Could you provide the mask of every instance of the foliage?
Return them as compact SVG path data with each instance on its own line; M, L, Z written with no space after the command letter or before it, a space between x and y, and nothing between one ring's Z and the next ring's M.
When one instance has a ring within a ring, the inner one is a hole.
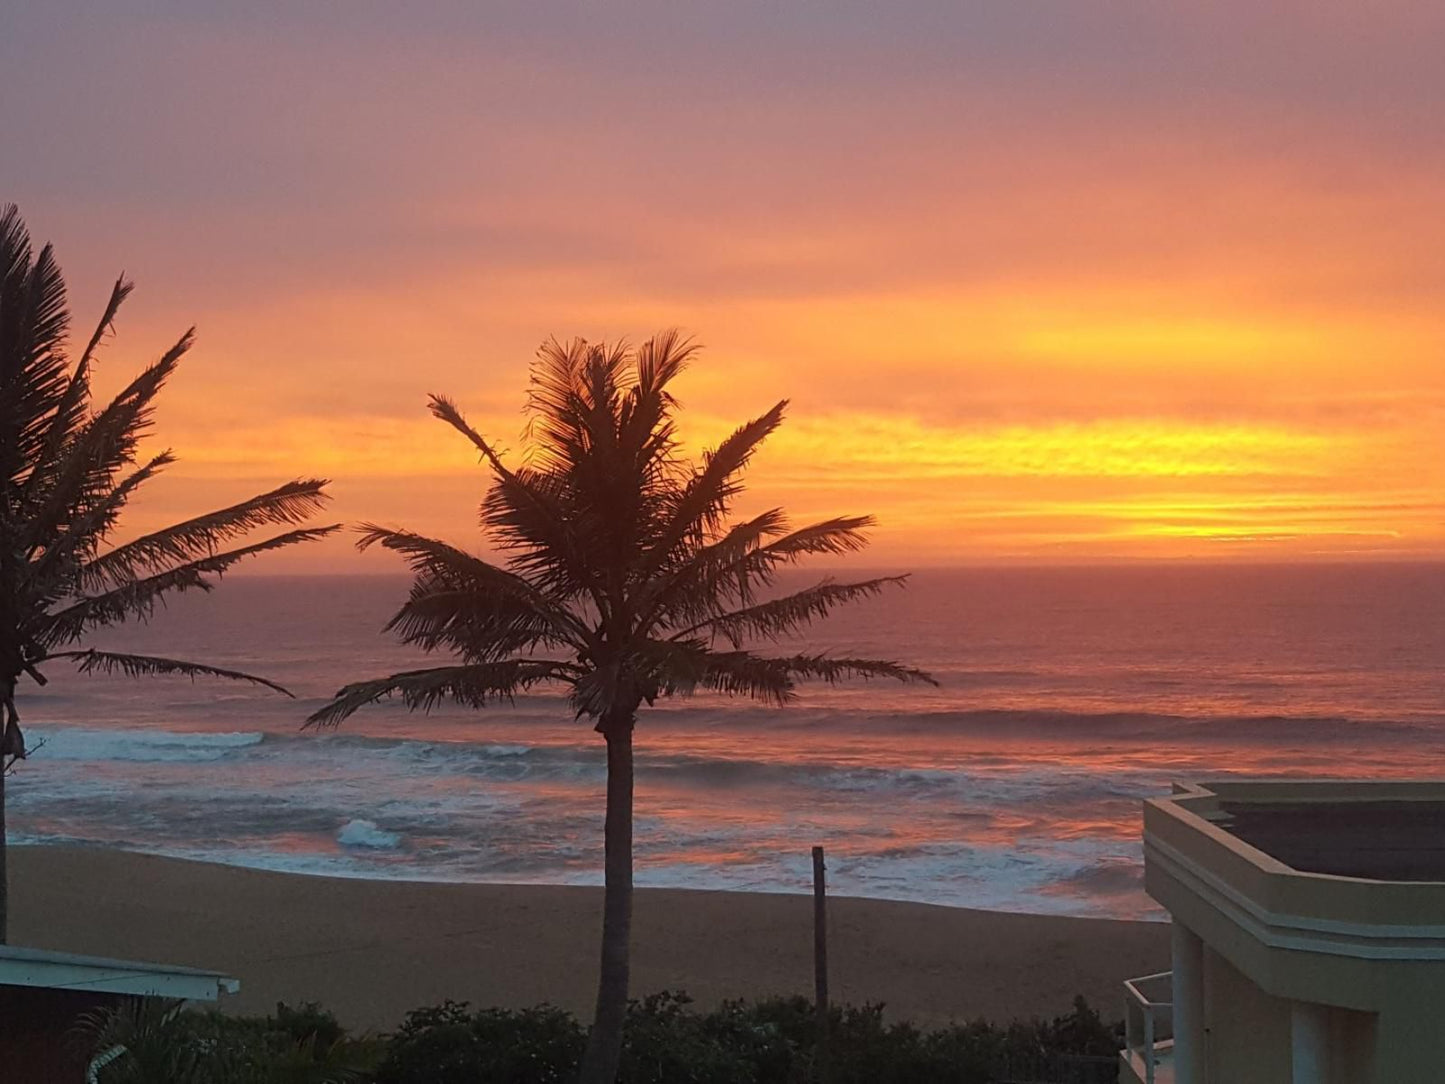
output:
M782 423L786 401L751 420L693 464L680 454L671 383L695 355L695 346L666 331L634 350L623 345L546 342L530 376L528 443L520 465L510 466L448 398L432 395L431 411L476 447L493 477L481 509L483 528L505 560L499 564L413 532L370 525L361 528L360 547L381 546L404 556L415 576L409 598L386 627L407 643L455 655L455 663L352 683L308 720L312 725L335 725L366 704L394 696L423 711L448 700L480 708L549 682L566 687L577 715L629 730L639 705L703 689L782 703L791 699L801 678L834 682L851 677L930 681L922 672L893 662L799 654L768 657L744 648L747 642L788 637L840 606L904 582L899 575L843 584L827 579L801 591L769 598L780 570L810 555L842 555L862 549L870 517L837 517L794 529L779 508L733 524L728 518L746 467L763 441Z
M572 1084L586 1043L586 1030L567 1012L546 1004L528 1009L472 1009L454 1001L412 1011L394 1035L373 1039L348 1037L336 1018L316 1005L278 1006L274 1016L245 1017L181 1010L174 1004L137 1000L87 1019L76 1036L86 1059L119 1044L128 1052L101 1070L100 1084L325 1084L352 1081L363 1084ZM831 1060L833 1084L989 1084L1002 1080L1114 1080L1109 1064L1122 1043L1122 1027L1106 1023L1079 997L1071 1013L1051 1020L1017 1021L1002 1027L981 1020L930 1030L885 1020L881 1004L832 1008ZM662 992L628 1004L618 1084L809 1084L817 1078L816 1020L811 1002L802 997L726 1002L712 1012L696 1013L685 993ZM1059 1076L1060 1059L1082 1055L1101 1059L1094 1076Z
M686 1010L691 1000L684 994L664 991L630 1003L625 1021L619 1084L745 1084L758 1079L758 1068L744 1031L720 1028L712 1015L697 1015Z
M375 1077L377 1084L473 1084L478 1081L495 1081L499 1084L557 1084L574 1079L585 1042L585 1032L570 1014L548 1005L523 1010L485 1009L469 1014L465 1004L448 1001L439 1006L412 1011L392 1039Z
M4 783L6 770L28 753L16 701L16 684L23 678L45 685L44 664L65 661L83 672L216 677L251 682L286 693L279 685L254 675L198 662L101 650L83 644L93 632L132 620L146 621L172 593L210 590L225 571L255 555L320 538L338 528L299 526L326 503L323 479L295 480L240 503L114 544L122 513L138 490L176 461L168 450L143 459L139 448L151 429L156 398L194 341L190 330L103 405L93 402L91 380L98 351L133 287L123 276L117 280L98 324L73 364L68 347L70 316L63 276L49 244L35 252L15 205L0 207L0 944L7 938ZM251 540L252 531L283 527L271 537Z
M92 1014L80 1023L76 1037L88 1058L120 1046L125 1050L100 1070L99 1084L343 1084L364 1079L377 1058L370 1040L348 1040L335 1017L311 1003L293 1009L279 1003L275 1017L232 1017L214 1012L183 1011L177 1004L148 999L130 999L116 1009Z
M832 1008L830 1036L832 1079L836 1084L984 1084L1007 1079L1076 1079L1057 1075L1070 1057L1093 1056L1102 1059L1094 1074L1077 1080L1113 1080L1111 1064L1123 1040L1120 1025L1108 1025L1079 997L1071 1013L1051 1020L1016 1021L1003 1027L980 1020L925 1031L905 1022L886 1022L881 1004ZM663 992L629 1004L618 1084L806 1084L817 1079L816 1021L812 1003L801 997L726 1002L710 1013L692 1012L686 994ZM586 1033L570 1015L549 1005L521 1011L493 1009L470 1012L465 1004L446 1002L438 1007L416 1010L390 1039L375 1084L468 1084L482 1080L506 1084L551 1084L574 1080Z
M0 688L6 712L0 757L18 758L26 753L13 700L15 683L24 675L44 685L40 666L48 660L71 660L82 672L169 673L245 680L281 689L263 678L202 664L72 646L93 631L133 619L147 619L170 593L211 589L217 576L250 556L319 538L336 529L298 527L325 504L324 480L297 480L229 507L145 534L118 545L108 544L131 497L176 460L168 450L142 460L139 450L152 425L156 399L194 340L190 330L103 406L93 403L91 382L98 351L133 287L124 277L117 280L97 327L73 364L67 346L70 318L64 280L50 245L33 253L29 235L13 204L0 209ZM288 529L258 542L242 541L255 529L277 526Z

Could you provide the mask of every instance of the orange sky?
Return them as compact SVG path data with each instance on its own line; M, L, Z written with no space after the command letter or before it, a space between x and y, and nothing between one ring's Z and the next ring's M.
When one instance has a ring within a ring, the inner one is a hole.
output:
M200 510L298 473L333 476L337 517L401 523L470 544L481 476L467 447L424 413L426 392L454 395L485 430L515 447L528 357L544 335L635 338L678 324L709 347L682 385L689 438L705 443L783 396L794 400L790 420L755 465L749 504L784 503L799 517L863 510L879 515L871 564L1142 558L1445 557L1445 149L1439 121L1445 12L1435 3L1188 4L740 3L714 7L651 3L338 5L56 4L0 15L7 104L0 112L0 200L17 200L36 235L56 241L84 322L122 267L140 283L104 366L117 382L194 321L201 342L165 400L158 431L183 462L136 507L132 529ZM390 568L336 545L271 560L268 570Z

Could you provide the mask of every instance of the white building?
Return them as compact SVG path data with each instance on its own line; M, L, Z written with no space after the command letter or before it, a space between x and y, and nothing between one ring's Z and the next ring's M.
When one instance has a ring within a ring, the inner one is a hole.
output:
M1445 783L1277 781L1177 786L1173 796L1144 803L1146 891L1169 911L1174 925L1172 972L1126 983L1129 1034L1120 1080L1134 1084L1440 1084L1445 1081Z

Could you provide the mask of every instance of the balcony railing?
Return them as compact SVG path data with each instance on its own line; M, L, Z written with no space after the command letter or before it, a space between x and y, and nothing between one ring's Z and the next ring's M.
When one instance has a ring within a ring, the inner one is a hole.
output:
M1163 972L1125 981L1125 1049L1122 1053L1126 1066L1142 1084L1166 1084L1173 1079L1171 1060L1173 1040L1172 972Z

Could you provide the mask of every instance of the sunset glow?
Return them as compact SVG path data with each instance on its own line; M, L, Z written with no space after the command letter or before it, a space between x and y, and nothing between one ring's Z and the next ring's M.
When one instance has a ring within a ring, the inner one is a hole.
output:
M620 18L583 6L551 19L522 5L443 5L405 19L384 5L244 14L219 7L123 15L36 5L6 16L0 54L18 92L0 120L7 189L39 236L54 239L84 325L122 267L139 285L101 372L105 391L196 322L200 344L166 398L157 433L183 460L126 525L136 531L297 472L334 477L337 519L402 523L473 545L482 477L468 448L424 413L427 392L453 395L481 428L517 452L528 360L543 337L638 338L678 325L708 347L681 385L688 446L697 451L782 397L793 407L750 476L749 506L785 505L797 519L849 510L879 517L871 562L888 565L1177 558L1268 560L1445 557L1445 164L1437 134L1441 75L1428 43L1445 32L1438 6L1400 0L1357 12L1353 5L1197 5L1188 13L1145 5L915 5L887 17L863 4L807 15L750 2L707 13L639 2ZM386 556L357 557L339 540L272 561L269 569L384 570ZM34 124L27 96L45 95L48 123ZM109 88L103 109L83 86Z

